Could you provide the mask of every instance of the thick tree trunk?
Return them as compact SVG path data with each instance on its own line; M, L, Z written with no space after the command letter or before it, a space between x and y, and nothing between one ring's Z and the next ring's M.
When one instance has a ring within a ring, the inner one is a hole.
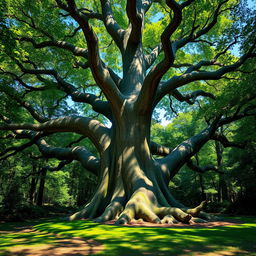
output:
M100 182L96 192L90 202L80 211L71 216L70 219L93 218L100 222L116 219L117 223L122 224L127 223L134 219L142 219L146 221L158 223L172 223L178 221L188 223L192 217L198 216L200 211L204 205L204 203L193 209L188 209L174 199L168 188L169 181L165 176L163 171L158 163L153 158L150 152L149 145L150 127L150 120L144 116L129 115L125 113L119 119L115 120L112 130L112 139L109 148L102 153Z

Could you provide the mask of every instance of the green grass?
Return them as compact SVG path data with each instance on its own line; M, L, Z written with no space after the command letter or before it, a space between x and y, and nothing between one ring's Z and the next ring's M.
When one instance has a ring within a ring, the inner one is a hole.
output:
M202 255L210 253L214 253L217 255L252 255L256 256L256 218L243 218L242 220L247 223L232 226L208 228L163 228L141 227L131 227L104 225L87 221L79 221L69 222L58 220L47 220L39 224L34 222L34 228L37 232L17 232L1 234L1 230L9 229L7 224L0 226L0 255L4 255L12 246L18 245L33 246L43 244L54 244L57 238L55 234L62 238L73 237L80 237L85 239L94 239L105 245L105 250L96 254L99 255L115 256L148 255ZM223 254L227 252L230 254Z

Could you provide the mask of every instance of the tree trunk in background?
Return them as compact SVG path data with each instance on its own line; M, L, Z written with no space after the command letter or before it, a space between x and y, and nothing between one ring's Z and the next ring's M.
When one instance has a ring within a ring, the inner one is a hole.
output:
M40 177L40 181L38 190L37 201L37 206L42 206L43 204L43 197L45 185L46 173L47 175L47 170L46 168L42 168L41 171Z
M199 174L199 179L201 191L201 201L206 200L206 196L204 184L203 179L203 175L201 174Z
M227 184L225 179L225 175L221 173L219 174L218 191L218 201L220 202L224 202L222 201L228 200L228 191ZM215 140L215 145L217 157L217 166L219 171L223 172L223 147L220 142L216 141Z
M35 202L36 198L36 187L38 180L38 175L36 175L36 167L37 166L33 165L33 171L31 179L29 194L29 202L32 206Z

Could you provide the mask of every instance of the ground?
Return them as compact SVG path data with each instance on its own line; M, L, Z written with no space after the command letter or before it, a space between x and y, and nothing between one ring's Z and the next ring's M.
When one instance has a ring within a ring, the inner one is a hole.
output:
M132 223L132 225L118 226L109 224L101 224L83 220L71 222L63 221L59 219L41 220L33 222L13 223L0 223L0 255L5 256L24 255L29 256L56 255L89 255L126 256L159 255L163 256L172 255L216 256L225 255L236 256L245 255L256 256L256 218L239 218L227 219L222 222L216 222L191 225L178 224L174 225L161 225L140 223Z

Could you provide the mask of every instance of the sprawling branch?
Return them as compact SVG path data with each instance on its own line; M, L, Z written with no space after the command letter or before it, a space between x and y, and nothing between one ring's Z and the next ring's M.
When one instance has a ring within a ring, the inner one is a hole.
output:
M38 124L23 123L19 124L10 123L8 124L3 124L0 126L0 130L16 130L20 129L25 130L41 131L49 133L64 132L74 132L89 137L98 149L100 152L105 149L108 145L109 141L109 133L108 128L104 127L101 123L96 120L84 117L76 116L70 117L63 117L42 123Z
M199 38L203 35L209 32L216 24L218 20L219 15L223 12L221 9L224 4L228 2L228 0L223 0L225 1L220 2L216 8L212 16L212 19L209 23L210 17L208 18L206 23L205 24L201 29L196 32L195 31L196 28L193 25L191 32L187 37L180 39L175 42L176 49L178 49L186 45L187 43L192 42ZM188 0L187 2L189 2Z
M80 162L84 168L97 175L99 168L99 161L93 154L83 147L66 148L54 147L47 144L45 140L41 138L46 135L42 133L28 132L22 131L23 138L25 137L31 141L25 143L20 146L16 146L10 147L6 149L0 153L0 161L4 160L12 156L13 156L27 148L33 145L37 145L39 150L45 158L55 158L59 160L65 160L59 164L57 169L55 168L51 169L51 171L55 171L61 169L67 161L72 162L70 161L76 160ZM8 154L8 152L12 152ZM20 134L21 132L17 133Z
M216 166L212 165L207 165L202 167L197 165L190 159L187 162L187 166L192 170L199 173L203 173L202 174L208 171L215 171L215 172L223 174L225 172L220 171Z
M218 123L218 127L220 127L224 125L228 124L246 117L252 116L256 116L256 105L250 104L252 105L250 105L246 107L242 110L240 105L237 110L234 114L230 116L224 117L221 118ZM254 96L253 98L255 98Z
M30 113L33 118L39 122L44 122L48 121L48 118L45 117L36 111L29 103L25 101L19 96L14 92L11 93L10 90L12 89L11 87L7 89L7 88L4 87L6 86L2 86L1 90L13 100L15 100L18 104L24 108Z
M59 88L69 95L71 96L72 100L76 101L74 102L79 102L86 103L90 104L95 111L111 119L111 111L108 102L103 101L98 97L93 94L89 93L84 93L80 92L77 88L63 79L56 70L52 69L28 69L21 63L16 60L17 65L20 67L21 71L25 73L26 74L31 74L36 75L38 79L47 85L52 84L56 85L54 86L58 88ZM53 82L42 77L41 75L49 75L54 77L57 82L57 84ZM21 81L23 86L26 85L21 79L18 79L16 75L15 77L17 78L19 82ZM7 73L14 75L10 72ZM47 87L43 88L46 89Z
M46 41L39 43L37 43L34 39L27 37L23 37L19 39L18 40L32 43L33 47L37 49L48 47L55 47L63 49L70 51L73 55L82 57L86 59L88 58L88 50L84 48L78 47L66 41L56 40L58 41Z
M184 141L179 145L171 151L171 153L162 159L158 160L167 177L171 179L173 177L174 177L179 170L192 156L196 154L207 141L209 141L212 135L215 131L217 129L217 125L220 118L221 117L217 117L214 122L205 129L199 133L188 139Z
M170 154L172 150L171 148L170 150L170 148L159 144L152 141L150 143L150 150L153 155L161 156L165 156Z
M71 0L67 1L68 5L63 4L61 0L56 0L59 7L63 9L69 13L79 25L82 29L87 43L88 49L88 59L90 63L90 67L94 78L99 87L100 87L115 110L118 111L122 103L122 96L111 76L108 69L107 69L101 60L99 52L98 39L92 28L89 24L88 19L85 15L78 10L76 6L75 1Z
M42 133L34 133L32 136L31 132L29 135L28 132L26 137L30 139L30 141L23 144L19 146L12 146L5 149L4 151L0 152L0 161L4 160L12 156L13 156L31 146L35 144L37 140L44 136ZM9 153L10 152L12 153Z
M153 67L145 78L143 86L140 94L138 98L138 107L141 113L151 112L151 106L150 102L152 102L156 92L158 86L160 81L163 76L168 70L173 63L175 59L175 55L176 49L173 48L174 46L170 40L170 38L177 29L180 24L182 20L182 9L180 5L173 0L166 1L168 6L173 12L173 17L168 25L165 29L161 36L162 47L164 54L164 59L159 63Z
M189 139L184 141L174 149L170 153L170 154L163 158L158 161L167 177L171 179L188 160L200 150L203 145L211 139L220 141L223 145L227 147L229 146L242 148L242 145L236 144L238 143L229 142L226 137L220 135L216 132L218 128L222 126L249 116L256 116L256 105L251 105L244 109L244 110L229 117L225 117L217 116L211 124L205 129L196 135L195 135Z
M100 173L98 173L99 167L99 159L98 159L89 151L83 147L77 146L73 148L63 148L55 147L48 145L44 139L39 139L36 143L40 151L44 156L44 157L51 158L56 158L60 160L72 160L70 161L76 160L80 162L84 168L97 175Z
M191 72L193 71L192 69L190 73L185 73L182 75L173 77L167 81L162 83L161 84L158 89L158 91L156 96L156 100L157 102L165 95L170 93L177 88L194 81L203 80L216 80L220 79L226 74L230 72L234 71L245 63L245 61L249 59L250 58L256 57L255 53L253 52L255 48L255 44L256 42L254 42L254 43L248 52L242 56L239 60L232 64L224 66L215 71L213 71Z
M120 27L116 21L113 16L111 4L109 0L101 0L102 14L103 14L104 22L106 28L108 32L114 40L116 44L119 48L122 52L123 50L123 39L125 31L122 29Z
M67 148L54 147L47 144L43 138L51 133L47 132L37 132L22 130L12 129L16 124L11 123L10 119L0 114L0 118L5 122L7 126L13 125L11 129L15 134L14 138L29 139L29 141L19 146L13 146L6 149L1 153L0 152L0 157L3 156L0 161L6 159L11 156L12 156L33 145L37 145L40 151L44 157L51 158L56 158L60 160L70 161L77 160L83 165L83 167L95 174L98 174L99 166L99 160L89 151L83 147L75 146L77 147L70 148L73 144L78 142L85 138L82 136L77 140L70 143ZM7 154L7 153L12 151L12 153ZM0 126L0 129L4 126Z
M241 148L241 149L245 148L245 145L233 142L230 142L227 138L227 137L222 134L221 134L217 132L215 132L211 137L212 140L218 141L225 147L234 147Z
M126 9L127 15L129 19L131 26L131 30L129 38L129 41L136 44L140 43L142 34L142 30L144 19L144 14L143 10L142 1L140 0L139 1L135 0L131 0L127 1Z
M201 96L205 97L209 97L210 98L215 99L215 96L213 94L206 92L202 90L197 90L191 93L186 94L184 95L180 93L177 89L176 89L169 93L174 97L181 102L185 102L184 101L191 105L195 103L197 97Z

